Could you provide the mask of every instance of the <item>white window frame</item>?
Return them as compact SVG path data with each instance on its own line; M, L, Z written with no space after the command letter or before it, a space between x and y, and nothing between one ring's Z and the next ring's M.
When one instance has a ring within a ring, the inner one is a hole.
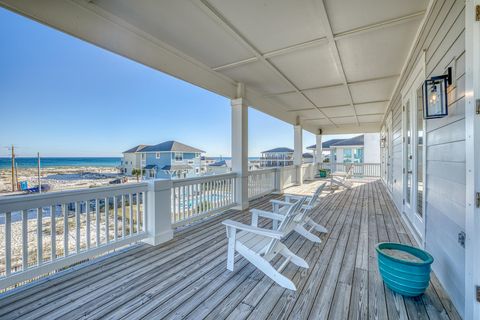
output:
M174 161L177 162L183 162L183 153L181 152L174 152ZM177 155L181 155L181 159L179 160L177 159Z
M161 157L161 153L160 152L156 152L155 155L156 159L160 159Z

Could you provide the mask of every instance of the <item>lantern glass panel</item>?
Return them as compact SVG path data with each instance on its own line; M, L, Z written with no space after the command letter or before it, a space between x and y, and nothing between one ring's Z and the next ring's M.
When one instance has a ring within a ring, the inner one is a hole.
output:
M424 115L425 119L434 118L445 117L448 113L447 108L446 77L440 76L442 77L434 77L430 79L425 81L425 106Z

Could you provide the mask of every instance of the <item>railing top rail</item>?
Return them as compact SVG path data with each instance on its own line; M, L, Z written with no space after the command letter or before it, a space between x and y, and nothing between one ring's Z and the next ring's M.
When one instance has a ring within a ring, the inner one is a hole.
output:
M0 197L0 212L9 212L40 207L44 207L78 201L90 200L118 195L147 191L149 183L143 182L142 183L126 184L122 185L101 187L95 188L70 190L37 194Z
M251 170L247 173L250 175L255 175L267 173L271 172L275 172L278 168L279 167L275 167L271 168L267 168L255 170Z
M210 181L219 180L227 178L234 178L238 175L235 173L228 173L224 174L218 174L206 176L196 177L191 178L179 179L172 180L172 182L173 186L177 186L190 184L194 183Z

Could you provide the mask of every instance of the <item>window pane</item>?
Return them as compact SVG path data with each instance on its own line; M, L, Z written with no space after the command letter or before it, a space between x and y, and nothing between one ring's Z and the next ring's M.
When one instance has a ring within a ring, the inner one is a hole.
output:
M423 90L422 86L417 89L417 160L416 158L417 166L417 213L421 216L423 216L423 143L424 139L423 118Z

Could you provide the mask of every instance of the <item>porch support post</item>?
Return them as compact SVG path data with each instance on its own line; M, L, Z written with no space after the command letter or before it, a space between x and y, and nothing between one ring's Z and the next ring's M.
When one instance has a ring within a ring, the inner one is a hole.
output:
M293 154L294 160L294 165L296 169L297 184L301 185L303 183L302 168L301 170L302 162L302 152L303 148L302 133L302 129L301 125L297 122L297 125L294 126L294 156Z
M171 224L171 194L172 180L152 180L148 182L148 190L146 196L146 222L148 237L143 241L151 245L157 245L167 241L173 238L173 230Z
M245 100L242 96L240 87L239 94L240 98L231 100L232 112L232 162L232 172L235 172L237 175L235 187L235 197L237 205L237 209L243 210L247 209L249 205L248 200L248 106Z
M319 130L319 134L316 135L316 154L315 161L318 165L319 164L323 163L323 158L322 137L321 130Z

